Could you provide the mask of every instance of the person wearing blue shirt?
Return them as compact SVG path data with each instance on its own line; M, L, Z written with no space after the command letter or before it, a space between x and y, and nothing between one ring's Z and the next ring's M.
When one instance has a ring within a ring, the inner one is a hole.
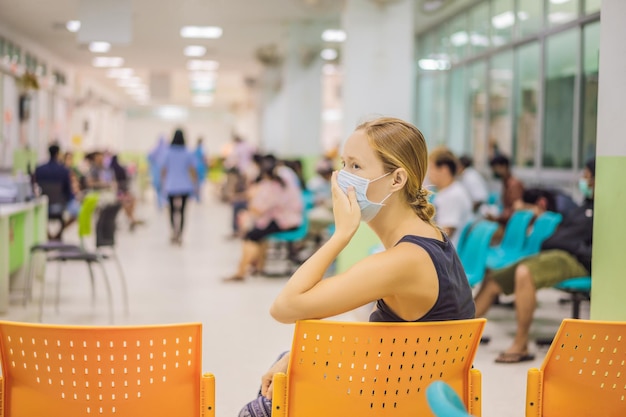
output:
M198 202L200 201L202 186L203 183L206 178L208 169L208 164L206 156L203 147L203 138L198 138L197 145L193 153L195 161L198 181L198 192L195 197Z
M198 179L196 169L194 156L186 149L184 135L181 129L177 129L174 134L171 144L164 156L161 174L163 191L167 197L169 203L171 230L172 228L171 242L177 244L181 243L184 221L184 215L186 203L189 196L197 193Z

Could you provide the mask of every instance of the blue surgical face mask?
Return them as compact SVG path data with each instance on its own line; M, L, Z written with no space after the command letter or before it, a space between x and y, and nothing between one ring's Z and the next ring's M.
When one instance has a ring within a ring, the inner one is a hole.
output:
M350 173L344 170L339 170L337 177L337 181L340 188L347 194L347 190L349 186L354 187L358 204L361 212L361 220L365 222L371 221L378 213L383 206L385 201L390 197L392 193L389 193L381 202L377 203L370 201L367 197L367 191L369 184L378 180L390 174L389 172L377 178L370 180Z
M584 178L580 178L579 181L579 189L582 194L585 198L590 199L593 197L593 189L589 186L588 181Z

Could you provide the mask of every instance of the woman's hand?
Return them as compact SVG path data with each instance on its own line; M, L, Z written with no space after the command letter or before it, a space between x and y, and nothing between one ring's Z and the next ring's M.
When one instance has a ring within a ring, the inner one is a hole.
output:
M355 191L352 186L348 187L347 194L340 188L337 182L337 171L334 171L331 179L332 189L333 211L335 222L336 233L341 236L351 238L359 227L361 216L361 212L357 200Z
M286 373L288 369L288 365L289 361L290 353L286 353L283 357L278 360L262 377L261 392L263 396L270 400L272 399L273 391L273 378L274 374L279 372Z

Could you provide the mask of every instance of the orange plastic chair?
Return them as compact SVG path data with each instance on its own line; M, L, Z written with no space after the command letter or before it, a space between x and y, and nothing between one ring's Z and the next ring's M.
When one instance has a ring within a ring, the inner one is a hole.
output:
M428 386L435 380L442 380L448 383L462 399L465 405L474 416L481 417L481 373L471 368L486 320L474 319L445 322L415 323L354 323L313 320L300 321L296 323L289 365L287 374L276 373L273 380L274 388L272 417L344 417L348 416L399 417L432 416L425 393Z
M562 416L575 417L626 417L626 322L611 322L584 320L564 319L540 369L529 369L527 384L526 417L558 417Z
M0 321L0 345L2 364L2 376L0 398L0 415L4 417L49 417L108 416L112 417L163 416L215 417L214 378L211 374L201 375L202 339L202 328L200 323L140 326L69 326L30 324Z

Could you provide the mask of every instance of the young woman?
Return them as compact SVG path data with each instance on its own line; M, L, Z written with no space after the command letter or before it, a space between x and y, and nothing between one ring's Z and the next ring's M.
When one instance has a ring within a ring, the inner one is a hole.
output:
M416 127L399 119L381 118L360 125L345 143L342 155L343 169L333 174L332 181L333 208L336 230L332 237L297 270L274 301L270 313L277 321L290 324L297 320L326 318L346 312L376 300L376 309L371 313L370 321L439 321L474 318L475 310L471 292L464 271L453 246L445 235L433 223L434 207L427 201L428 193L422 186L428 162L428 153L424 137ZM378 235L386 250L363 259L346 271L327 279L321 278L336 257L348 244L359 226L360 221L364 221ZM241 417L269 416L271 411L272 379L275 372L286 372L289 359L289 354L282 356L262 378L262 387L258 398L244 407L240 413Z
M168 149L163 158L163 165L161 174L163 190L168 199L169 203L171 230L172 228L171 242L177 244L182 243L182 235L184 223L184 215L187 199L197 191L197 176L195 166L195 160L192 154L186 149L184 136L182 130L179 129L175 131L171 145ZM178 213L178 222L175 221Z

